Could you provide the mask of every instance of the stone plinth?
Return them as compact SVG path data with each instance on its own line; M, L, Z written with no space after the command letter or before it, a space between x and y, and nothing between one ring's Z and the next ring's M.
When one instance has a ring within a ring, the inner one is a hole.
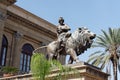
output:
M67 78L63 80L108 80L108 77L109 75L103 72L98 68L83 62L81 62L76 64L65 65L65 66L70 67L76 70L77 72L78 73L74 72L70 72L66 75L62 74L62 78L63 77ZM34 80L32 76L32 74L25 74L23 75L19 75L7 78L1 78L0 80L12 79L13 80L25 80L29 79L30 80ZM54 69L51 73L51 74L46 77L46 80L53 80L59 73L59 69Z

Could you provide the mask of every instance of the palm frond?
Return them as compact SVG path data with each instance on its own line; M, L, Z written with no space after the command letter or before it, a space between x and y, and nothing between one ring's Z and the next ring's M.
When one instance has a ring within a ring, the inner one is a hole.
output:
M116 29L109 28L108 33L103 30L102 31L103 35L101 35L97 36L95 42L93 43L95 44L91 46L99 48L98 47L102 48L97 50L102 50L100 51L96 51L96 52L91 54L89 57L88 62L93 64L94 65L95 65L101 68L101 69L105 69L103 68L111 66L112 63L110 63L111 61L110 56L111 58L111 53L117 54L116 53L116 51L119 56L120 52L120 28ZM116 59L118 63L118 68L120 73L120 55L119 57L119 61L118 58ZM113 64L112 66L114 67ZM109 70L111 69L110 67Z
M100 60L96 59L97 60L94 60L91 64L95 66L99 67L100 63Z
M87 60L88 63L93 61L97 59L99 56L98 55L90 57L88 61Z
M108 64L110 60L110 55L108 54L109 55L105 55L103 59L103 64L101 66L101 70L103 70L107 63Z
M92 63L94 66L98 66L99 68L99 66L102 62L103 56L102 55L100 56Z
M96 53L91 54L89 60L87 62L89 63L90 61L92 65L93 64L95 66L99 66L101 64L101 60L104 58L104 54L106 53L99 51L94 52Z
M118 30L117 29L113 29L113 36L114 34L113 38L114 42L113 40L114 44L117 44L118 42L117 43L118 39L117 41L118 38L117 33L118 35Z
M120 43L120 28L116 29L117 28L113 29L109 28L109 32L112 42L112 44L116 44Z
M113 37L113 31L110 27L109 29L109 33L111 38Z
M116 38L118 44L120 44L120 27L117 31Z
M91 45L91 48L95 48L99 47L100 48L104 46L105 48L106 44L105 45L102 43L97 41L95 42ZM99 43L100 43L100 44L99 45ZM101 44L103 45L100 45Z
M98 50L100 51L97 51L91 54L89 57L94 56L94 55L102 52L103 51Z
M101 30L103 33L107 42L110 44L112 44L113 41L112 40L109 34L108 34L103 30Z
M105 45L106 43L106 42L105 38L104 38L100 36L99 37L98 35L97 40L104 43Z
M104 43L100 41L95 41L97 42L97 46L104 48L108 47L109 45Z

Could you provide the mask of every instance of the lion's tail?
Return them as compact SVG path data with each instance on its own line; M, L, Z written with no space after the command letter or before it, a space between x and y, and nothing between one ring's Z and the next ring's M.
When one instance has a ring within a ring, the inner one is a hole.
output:
M47 46L41 46L43 47L39 47L33 51L33 54L38 53L46 53L46 50Z

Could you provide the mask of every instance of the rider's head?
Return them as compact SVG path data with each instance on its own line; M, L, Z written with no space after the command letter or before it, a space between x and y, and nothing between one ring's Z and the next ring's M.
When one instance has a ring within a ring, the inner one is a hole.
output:
M64 21L63 17L60 17L59 19L59 23L62 24L64 23Z

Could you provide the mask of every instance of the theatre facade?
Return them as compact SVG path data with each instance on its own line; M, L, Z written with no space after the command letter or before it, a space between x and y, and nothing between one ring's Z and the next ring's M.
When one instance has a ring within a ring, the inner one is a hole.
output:
M57 38L56 31L56 26L45 20L23 9L15 5L16 0L0 0L0 67L7 66L13 66L17 68L22 72L29 72L30 70L30 62L32 54L32 51L37 48L41 46L49 44L51 42ZM64 61L62 62L65 63L65 57L64 59L60 59Z
M47 45L51 42L57 39L56 29L57 27L53 24L21 8L15 5L16 0L0 0L0 69L5 66L12 66L17 68L20 70L20 74L14 76L8 77L2 77L1 70L0 72L0 80L34 80L33 76L32 78L32 73L28 73L30 72L30 66L31 56L34 54L31 52L37 48L42 46ZM109 75L103 72L98 68L88 64L89 63L81 62L80 63L67 65L67 66L77 70L78 73L77 74L78 76L72 72L71 72L66 75L62 74L61 76L67 78L64 80L108 80L108 77ZM46 80L52 80L57 76L59 75L59 69L54 69L46 78ZM63 64L65 64L65 56L60 56L60 62ZM42 53L45 55L46 55L46 51L44 49L40 52Z

